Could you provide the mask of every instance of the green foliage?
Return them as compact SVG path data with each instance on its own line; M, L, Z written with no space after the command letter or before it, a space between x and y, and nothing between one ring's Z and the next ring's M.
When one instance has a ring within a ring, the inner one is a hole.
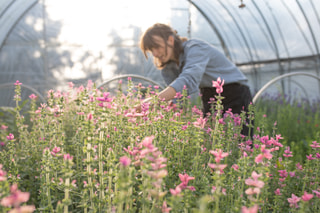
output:
M293 100L280 94L274 96L266 95L258 100L255 106L255 114L256 118L264 118L262 119L256 119L255 122L256 127L263 127L265 134L270 135L280 134L283 138L282 142L284 146L290 146L294 154L293 162L302 162L306 159L305 156L311 151L310 144L314 141L319 140L320 128L320 106L319 101L313 100L314 101L304 100Z
M1 121L1 129L0 140L3 144L0 149L0 163L7 174L1 173L0 177L6 177L3 187L6 191L1 194L2 198L8 195L9 185L17 183L20 189L30 193L30 198L27 203L36 206L36 212L170 212L240 212L242 208L260 208L260 212L317 212L320 208L319 195L319 148L310 148L311 144L317 146L318 133L311 127L309 135L304 137L306 143L304 149L306 155L297 157L296 149L303 149L292 145L293 140L282 134L282 126L293 127L285 123L284 118L304 119L300 113L297 117L295 107L287 106L285 110L271 106L272 110L280 112L275 118L266 104L251 106L250 119L255 116L254 123L256 127L254 138L241 137L241 124L238 119L245 120L245 115L217 114L209 119L204 118L198 106L193 106L184 91L176 104L153 100L151 105L146 103L141 105L142 112L136 112L134 106L141 103L142 96L148 98L158 93L158 89L135 87L129 79L127 94L122 93L121 87L114 97L107 92L96 88L89 82L86 87L72 88L65 94L49 90L47 103L37 104L35 100L31 100L28 118L21 115L20 101L17 97L17 107L4 115L6 119ZM292 195L299 196L298 209L287 201ZM217 95L215 112L220 112L222 106L220 102L223 97ZM315 195L309 201L302 196L306 193ZM309 117L310 124L315 121L310 118L319 118L314 115ZM284 154L289 155L292 150L294 157L285 157ZM20 94L18 85L16 93ZM285 147L290 146L291 150Z

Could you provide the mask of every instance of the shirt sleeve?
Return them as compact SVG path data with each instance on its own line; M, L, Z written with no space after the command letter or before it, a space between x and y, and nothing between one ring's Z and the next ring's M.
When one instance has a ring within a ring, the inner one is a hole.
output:
M193 44L185 47L185 59L181 74L169 85L172 87L177 91L175 92L181 92L186 85L188 94L191 94L198 91L199 86L206 69L208 63L210 59L209 51L207 46L205 45L197 44Z
M178 77L180 73L180 69L176 63L174 62L170 62L161 70L161 74L166 84L169 85Z

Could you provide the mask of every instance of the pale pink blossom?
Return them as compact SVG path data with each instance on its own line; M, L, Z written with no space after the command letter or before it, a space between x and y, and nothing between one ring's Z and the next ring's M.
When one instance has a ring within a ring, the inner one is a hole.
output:
M125 167L129 166L131 162L131 159L126 156L122 156L119 161L120 161L121 164Z
M270 155L270 150L266 149L265 150L266 145L261 145L261 151L262 153L258 155L255 159L256 164L257 163L261 163L265 157L266 158L269 160L271 159L273 155L271 153Z
M169 213L171 210L171 208L168 208L167 205L166 201L164 201L162 207L161 211L163 212L161 213Z
M299 207L297 203L302 199L296 196L297 195L292 194L292 197L287 199L290 204L290 207L293 207L298 208Z
M261 192L260 188L249 188L244 192L248 195L260 194L260 190Z
M7 180L6 173L4 170L2 170L3 165L1 163L0 166L0 181L6 181Z
M32 100L34 100L38 97L34 94L32 94L28 97Z
M73 156L72 156L69 154L64 154L64 160L68 161L66 160L71 160L72 161L73 160Z
M253 170L251 177L253 178L249 178L245 180L245 184L250 185L248 186L253 186L258 188L262 188L264 186L264 182L257 179L262 176L262 174L258 174L254 171Z
M241 212L244 213L257 213L259 208L259 206L257 205L255 205L253 206L249 208L248 208L245 206L242 207Z
M20 206L20 204L28 201L29 199L30 193L28 192L21 192L18 188L17 184L13 184L10 188L10 190L11 194L9 196L5 197L2 199L0 204L3 206L8 207L16 207Z
M232 167L236 172L239 168L240 167L236 164L233 164Z
M31 213L35 211L35 206L31 205L23 205L25 206L20 206L12 209L7 213Z
M314 195L313 194L309 194L305 191L304 190L304 195L301 196L303 197L301 197L303 201L308 201L313 198Z
M281 195L280 189L278 188L273 192L277 195Z
M226 153L225 153L220 149L215 150L217 151L212 150L208 151L211 153L209 154L212 154L216 157L215 160L217 163L220 163L221 159L222 159L230 154Z
M318 198L320 198L320 191L313 190L312 192L315 193Z
M208 165L210 168L220 170L221 174L223 171L227 166L227 164L214 164L208 163Z
M181 193L181 189L178 185L175 189L169 189L170 193L175 196L177 196Z

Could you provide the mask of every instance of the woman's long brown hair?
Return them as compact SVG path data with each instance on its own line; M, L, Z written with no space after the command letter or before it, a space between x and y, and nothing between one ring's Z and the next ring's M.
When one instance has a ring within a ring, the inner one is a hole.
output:
M152 48L158 48L159 44L154 40L153 36L158 36L162 38L166 44L165 49L166 51L168 46L167 42L170 35L174 37L174 47L173 47L175 62L179 64L179 57L180 53L183 53L183 50L182 43L187 40L187 38L183 38L177 35L177 32L167 25L159 23L157 23L152 26L148 28L144 34L142 36L140 42L140 47L142 51L146 58L148 58L147 52L152 50ZM167 64L161 62L155 58L154 59L154 64L155 64L157 68L161 69Z

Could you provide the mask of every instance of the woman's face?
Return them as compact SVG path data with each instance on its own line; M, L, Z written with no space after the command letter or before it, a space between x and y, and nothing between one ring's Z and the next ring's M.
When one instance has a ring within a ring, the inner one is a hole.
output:
M157 36L153 36L154 41L159 45L157 48L153 48L150 50L153 56L153 57L157 58L160 62L165 63L169 61L174 59L174 53L173 48L174 44L174 40L173 36L169 36L168 40L166 43L161 37Z

